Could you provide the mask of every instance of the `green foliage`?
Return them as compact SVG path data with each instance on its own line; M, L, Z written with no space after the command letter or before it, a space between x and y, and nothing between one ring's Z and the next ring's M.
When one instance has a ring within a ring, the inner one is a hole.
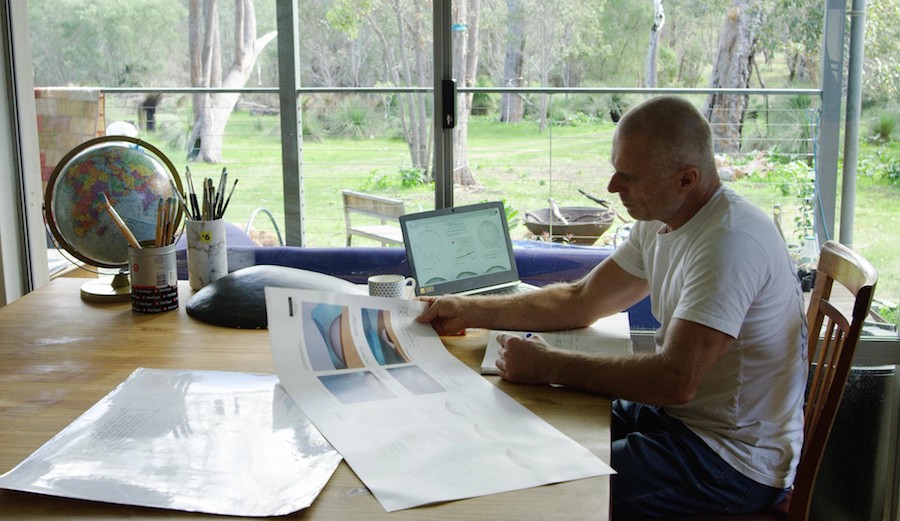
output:
M762 172L750 173L749 180L759 182L763 181L776 188L783 197L793 198L798 208L798 213L794 218L794 236L801 241L806 237L814 235L815 184L814 179L815 172L812 167L800 160L791 160L777 153L772 153L767 156L770 168Z
M857 170L857 175L870 178L880 184L886 184L896 186L900 186L900 153L897 149L879 148L872 154L868 154L864 156L858 161Z
M336 137L348 137L358 139L380 136L384 126L384 121L368 100L359 96L347 96L342 98L324 115L324 129L328 135Z
M862 93L865 101L883 102L900 98L900 55L897 51L897 43L900 39L900 11L896 0L886 1L868 1L865 19L865 53L862 79L863 83Z
M889 324L900 324L900 307L896 303L892 305L890 304L885 304L877 308L876 312Z
M304 114L301 122L304 141L318 142L322 141L324 133L323 127L320 119L317 113L310 111Z
M897 114L889 112L879 112L876 118L870 123L868 135L868 139L873 142L881 144L890 142L893 138L897 131L898 123L898 118Z
M381 173L377 170L372 170L369 175L368 179L359 187L361 191L367 192L372 191L387 191L393 187L390 177Z
M779 97L769 102L769 106L762 105L756 100L748 111L745 121L746 123L742 138L742 150L766 150L776 154L798 156L812 158L815 130L818 123L818 112L812 105L812 99L806 95L796 95L785 97Z
M514 229L521 221L521 219L519 216L519 210L512 205L509 201L505 199L501 199L504 205L505 214L507 223L510 230Z
M363 191L393 191L401 189L410 189L430 184L430 181L426 178L424 169L413 167L401 166L398 170L398 175L386 174L376 169L371 171L368 178L359 188Z
M759 3L759 8L763 10L765 23L760 27L758 47L761 52L757 59L758 64L764 57L767 61L777 54L786 55L790 81L810 80L808 67L813 63L817 69L821 61L818 57L821 46L823 23L821 0L772 0Z
M414 167L400 167L399 171L400 183L402 187L409 188L419 186L425 184L427 180L425 176L426 172L425 169Z
M364 23L364 16L372 7L372 2L368 0L336 0L326 13L326 19L331 27L347 34L350 39L354 39L358 38L362 24Z
M158 125L157 130L157 139L163 143L167 147L174 150L184 151L187 150L187 140L191 130L191 126L189 123L193 119L183 118L170 121L165 121ZM183 109L184 113L190 111Z
M188 14L184 5L180 0L28 0L28 8L36 86L76 85L83 86L129 87L147 85L162 85L171 80L187 83L187 50L178 48L187 41L179 31Z
M472 115L486 115L497 110L498 104L498 94L479 92L474 92L472 99ZM487 87L491 86L491 82L489 78L484 76L479 76L477 82L477 87Z

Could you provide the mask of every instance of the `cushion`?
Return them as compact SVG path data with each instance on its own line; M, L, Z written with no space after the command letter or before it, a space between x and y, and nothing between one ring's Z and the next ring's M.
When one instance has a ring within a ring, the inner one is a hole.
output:
M255 329L267 328L267 319L264 288L268 286L348 293L366 293L354 284L345 280L321 273L283 266L257 265L238 270L209 284L198 291L191 297L186 306L187 313L194 318L213 325L236 328Z

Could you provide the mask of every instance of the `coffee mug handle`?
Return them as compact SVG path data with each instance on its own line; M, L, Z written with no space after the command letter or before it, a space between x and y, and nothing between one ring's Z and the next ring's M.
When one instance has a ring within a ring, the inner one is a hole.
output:
M415 297L416 295L415 293L416 283L415 279L411 277L407 277L403 282L403 298ZM408 294L406 288L411 288L411 290Z

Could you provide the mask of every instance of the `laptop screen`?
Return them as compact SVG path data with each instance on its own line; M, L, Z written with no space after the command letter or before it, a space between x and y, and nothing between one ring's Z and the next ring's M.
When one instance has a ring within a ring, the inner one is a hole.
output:
M435 295L464 292L518 282L518 275L502 202L496 201L403 215L399 218L411 273L416 280L419 295Z

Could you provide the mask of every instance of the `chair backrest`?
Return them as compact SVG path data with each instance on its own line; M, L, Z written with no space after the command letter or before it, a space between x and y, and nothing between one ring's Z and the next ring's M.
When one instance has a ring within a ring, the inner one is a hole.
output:
M405 214L404 201L344 189L342 193L344 211L346 238L346 245L350 247L352 235L380 241L383 246L390 244L403 244L402 232L399 226L399 217ZM352 223L351 214L365 216L363 220L368 220L369 224ZM377 224L371 224L373 218Z
M394 220L398 220L405 212L404 204L401 200L378 196L349 190L342 190L342 194L345 211L357 213L381 219Z
M878 276L874 267L864 258L849 248L834 241L827 241L822 246L807 314L809 339L808 344L811 378L805 409L805 438L788 514L788 520L807 520L809 512L815 480L851 367L853 355L861 333L864 321L869 313Z

